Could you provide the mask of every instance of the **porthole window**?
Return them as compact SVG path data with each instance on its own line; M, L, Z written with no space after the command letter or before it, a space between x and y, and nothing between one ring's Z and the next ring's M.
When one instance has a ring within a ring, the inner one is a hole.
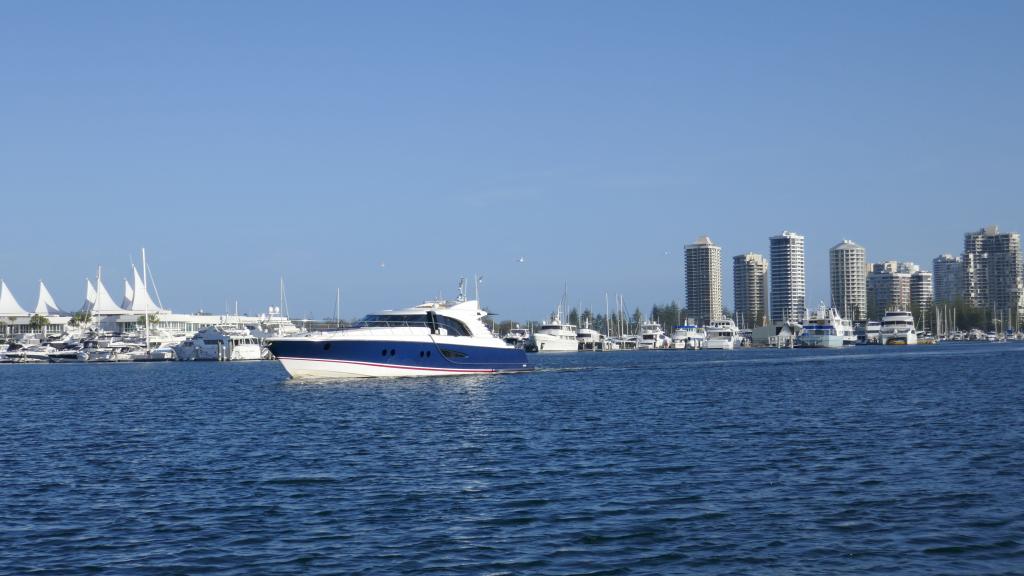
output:
M387 349L383 349L385 350L382 350L382 356L387 356Z
M395 349L391 349L390 352L390 356L394 356L396 352Z
M419 357L422 358L423 358L425 354L424 351L421 350L419 353Z
M329 342L324 344L323 348L325 351L329 351L331 348L331 343Z

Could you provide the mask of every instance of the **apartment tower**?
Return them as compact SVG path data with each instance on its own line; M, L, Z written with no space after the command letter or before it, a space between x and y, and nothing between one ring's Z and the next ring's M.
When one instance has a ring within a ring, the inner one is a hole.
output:
M802 320L805 312L806 286L804 236L785 230L783 233L770 238L770 277L771 291L770 298L771 306L770 310L772 322L789 321L798 322Z
M742 328L747 329L764 325L767 319L768 309L768 262L763 255L752 253L734 256L733 265L734 287L734 301L737 324Z
M866 255L864 248L849 240L844 241L832 247L829 252L830 283L832 298L832 304L836 307L843 318L861 322L867 318Z
M688 314L703 324L722 319L722 287L721 248L713 244L709 237L703 236L685 247L685 270L686 298Z

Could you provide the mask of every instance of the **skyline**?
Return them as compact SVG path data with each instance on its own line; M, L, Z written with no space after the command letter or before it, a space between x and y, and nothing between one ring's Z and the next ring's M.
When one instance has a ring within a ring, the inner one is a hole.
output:
M721 248L724 262L747 251L769 256L768 237L789 229L806 237L807 306L829 298L828 249L845 238L865 247L868 261L913 261L930 271L933 257L962 252L963 233L995 223L1004 231L1024 231L1022 185L1024 73L1024 41L1015 30L1024 10L1018 3L831 6L794 3L715 6L652 4L643 9L572 2L503 7L471 5L380 7L310 3L301 11L256 4L118 5L6 5L0 9L0 69L12 90L0 91L0 186L7 243L0 253L0 273L24 308L33 306L40 277L63 308L78 308L84 296L84 279L102 265L108 290L120 301L120 278L130 275L129 256L145 246L165 305L177 311L221 311L226 305L255 313L278 301L278 279L284 276L292 316L330 317L340 287L344 318L417 303L442 291L452 297L459 276L483 275L482 300L504 319L540 320L554 309L567 283L570 302L603 311L605 294L624 294L629 308L684 301L684 246L707 234ZM733 308L732 266L722 266L723 302Z

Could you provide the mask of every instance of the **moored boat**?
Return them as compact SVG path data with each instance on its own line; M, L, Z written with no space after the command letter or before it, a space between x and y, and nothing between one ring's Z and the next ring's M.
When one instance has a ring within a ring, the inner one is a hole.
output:
M908 311L898 310L884 312L879 333L879 342L884 345L913 345L918 343L918 338L912 313Z

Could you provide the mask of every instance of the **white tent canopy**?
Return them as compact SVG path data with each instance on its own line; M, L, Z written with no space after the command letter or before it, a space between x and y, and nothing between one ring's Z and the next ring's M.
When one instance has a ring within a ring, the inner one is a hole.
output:
M138 312L143 313L147 312L154 313L160 313L164 312L152 299L148 293L148 287L143 281L138 271L133 264L133 298L129 309L133 312Z
M27 316L28 312L20 306L4 281L0 279L0 316Z
M35 314L43 316L51 316L62 315L63 313L57 305L42 280L40 280L39 287L39 295L35 309Z
M116 304L103 284L101 279L98 275L95 292L96 296L95 302L90 310L92 314L110 315L125 314L125 310Z
M121 304L121 307L127 309L131 309L134 296L134 292L132 287L128 280L124 278L124 297Z
M95 304L97 296L97 293L90 280L87 277L86 282L86 299L80 310L83 312L87 312L91 311Z

